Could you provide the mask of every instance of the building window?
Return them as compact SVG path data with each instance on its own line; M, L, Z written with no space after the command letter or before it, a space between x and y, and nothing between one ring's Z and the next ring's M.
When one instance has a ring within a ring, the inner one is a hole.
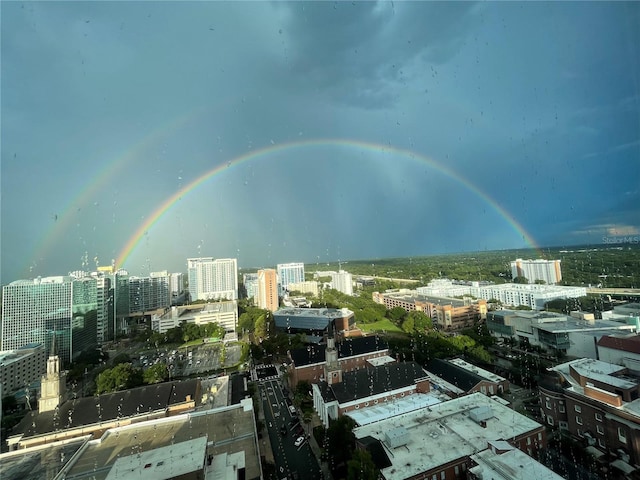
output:
M575 418L576 422L578 425L583 425L582 420L580 416L576 416Z
M574 406L575 412L580 413L581 413L581 407L580 405L576 405Z
M599 413L595 413L595 419L600 422L602 422L602 415Z
M599 440L598 438L598 443L601 448L606 448L604 440L601 437Z
M560 421L559 424L559 428L562 429L567 430L568 428L568 422L564 421Z
M604 433L604 428L600 425L596 425L596 427L597 433L603 435Z
M577 435L581 438L585 437L584 436L583 433L581 429L577 429Z
M553 426L554 426L554 421L553 417L549 416L548 415L547 420L548 425Z
M618 427L618 437L620 441L621 442L626 444L627 442L626 436L626 432L620 427Z
M561 413L565 413L566 411L565 407L563 406L565 405L559 405L559 412Z
M549 410L551 410L551 403L548 398L545 403L546 408Z

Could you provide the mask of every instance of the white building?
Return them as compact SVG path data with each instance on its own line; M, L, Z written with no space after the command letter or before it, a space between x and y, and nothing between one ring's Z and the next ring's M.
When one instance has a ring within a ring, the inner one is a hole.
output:
M536 454L546 446L546 433L543 426L523 415L480 393L474 393L358 427L353 430L357 442L363 445L377 444L382 448L377 448L388 466L380 469L380 478L387 480L403 480L408 478L439 479L465 478L469 458L488 447L490 442L505 440L531 456Z
M596 344L601 337L615 333L622 334L635 332L635 325L626 324L614 321L594 319L590 314L582 314L578 317L549 312L498 310L487 314L487 326L492 335L500 337L508 337L527 342L531 345L539 346L546 350L554 352L561 352L567 355L576 357L587 356L591 358L596 358Z
M336 290L341 292L347 295L353 295L353 283L352 274L349 273L341 269L338 273L334 272L331 275L331 287Z
M564 478L551 470L528 455L512 446L504 440L489 441L489 448L471 456L474 466L470 468L468 478L474 480L560 480Z
M189 285L189 292L191 297L191 301L200 300L219 300L223 299L234 300L238 299L238 278L237 259L214 259L210 257L204 258L191 258L187 260Z
M561 271L560 260L545 260L541 259L531 260L516 259L510 263L512 275L512 278L521 277L527 278L530 283L535 283L535 281L543 281L547 284L551 285L560 282L562 278Z
M499 300L503 305L510 306L527 306L536 310L542 310L547 302L557 299L576 298L586 296L586 288L582 287L528 284L520 284L509 283L505 284L481 286L476 287L474 286L469 287L469 294L477 298L481 298L486 300L493 299Z
M283 296L284 291L288 290L289 284L303 282L305 279L304 263L289 263L285 264L277 264L277 270L279 289L279 294Z
M10 395L19 390L27 388L39 382L41 377L46 372L46 363L45 350L43 344L28 344L14 350L6 351L0 351L0 384L2 384L2 396Z
M417 293L428 296L445 297L453 298L470 294L470 287L473 286L478 287L480 282L454 282L448 279L433 279L425 286L416 288Z
M258 273L244 273L243 276L243 284L245 288L247 297L249 299L255 299L257 292Z
M223 327L228 332L235 332L237 327L238 315L237 300L229 300L197 305L185 306L180 307L174 306L162 315L153 315L151 321L152 330L162 334L166 333L170 329L179 326L181 322L194 323L197 325L203 325L209 323L216 323Z
M179 297L184 291L184 274L180 272L175 273L170 273L170 294L172 298Z

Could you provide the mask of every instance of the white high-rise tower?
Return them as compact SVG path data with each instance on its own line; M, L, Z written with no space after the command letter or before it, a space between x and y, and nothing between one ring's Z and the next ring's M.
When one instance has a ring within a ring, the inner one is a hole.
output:
M203 258L191 258L187 260L189 287L189 292L192 300L217 300L222 299L237 300L238 296L238 286L237 259L214 259L211 257Z

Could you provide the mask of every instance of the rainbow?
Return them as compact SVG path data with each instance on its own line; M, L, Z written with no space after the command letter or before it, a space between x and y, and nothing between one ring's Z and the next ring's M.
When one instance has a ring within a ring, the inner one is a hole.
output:
M356 140L338 139L313 139L270 145L264 148L241 155L206 172L180 189L167 199L153 212L146 219L129 239L116 258L115 263L116 268L122 268L131 254L136 248L146 234L153 226L175 203L208 180L223 172L247 162L268 156L275 153L295 149L326 146L331 146L355 148L376 152L392 153L425 163L437 171L455 180L480 197L508 222L513 229L521 236L526 243L536 250L540 250L535 241L519 223L500 205L475 185L453 171L430 158L406 149Z
M47 257L51 249L56 245L64 232L70 232L73 220L77 218L76 213L83 207L91 204L93 200L106 185L122 170L133 162L149 148L159 143L172 132L183 126L191 119L199 113L202 109L188 111L151 131L134 144L123 151L106 163L104 167L93 175L93 181L87 183L85 187L75 196L71 200L61 212L56 214L56 221L50 231L41 237L40 243L36 244L32 258L32 264L37 264L39 259Z

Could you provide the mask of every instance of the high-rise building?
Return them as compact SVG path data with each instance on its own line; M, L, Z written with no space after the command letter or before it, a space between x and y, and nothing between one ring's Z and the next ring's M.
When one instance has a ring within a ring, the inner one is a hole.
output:
M278 297L278 286L276 270L271 269L258 270L257 293L256 298L258 307L273 312L277 310L279 306Z
M189 285L189 292L191 297L191 301L198 300L218 300L222 299L237 300L238 296L238 286L237 259L214 259L211 257L203 258L191 258L187 259Z
M341 292L347 295L353 295L353 284L352 275L344 270L340 270L339 272L332 272L331 276L332 280L331 282L332 288Z
M3 287L2 320L1 328L2 350L14 350L31 343L44 343L47 357L50 353L51 344L55 341L56 351L65 362L69 362L78 354L84 350L95 346L97 342L97 327L98 305L97 279L88 277L78 279L68 276L58 276L16 281Z
M171 300L169 289L169 283L170 277L166 270L161 272L152 272L149 277L129 277L129 303L130 313L150 311L162 308L169 308Z
M534 283L537 281L543 281L547 284L551 285L560 282L562 278L560 260L544 260L542 259L530 260L517 259L510 263L512 275L512 278L520 277L524 277L528 279L529 283Z
M305 281L304 263L289 263L287 264L277 264L277 271L279 286L279 293L282 297L287 290L290 283L297 283Z
M176 273L170 273L170 293L172 298L180 297L184 291L184 274L180 272Z
M258 275L257 273L244 273L243 276L243 284L245 289L246 295L248 299L255 299L256 295L257 295Z

